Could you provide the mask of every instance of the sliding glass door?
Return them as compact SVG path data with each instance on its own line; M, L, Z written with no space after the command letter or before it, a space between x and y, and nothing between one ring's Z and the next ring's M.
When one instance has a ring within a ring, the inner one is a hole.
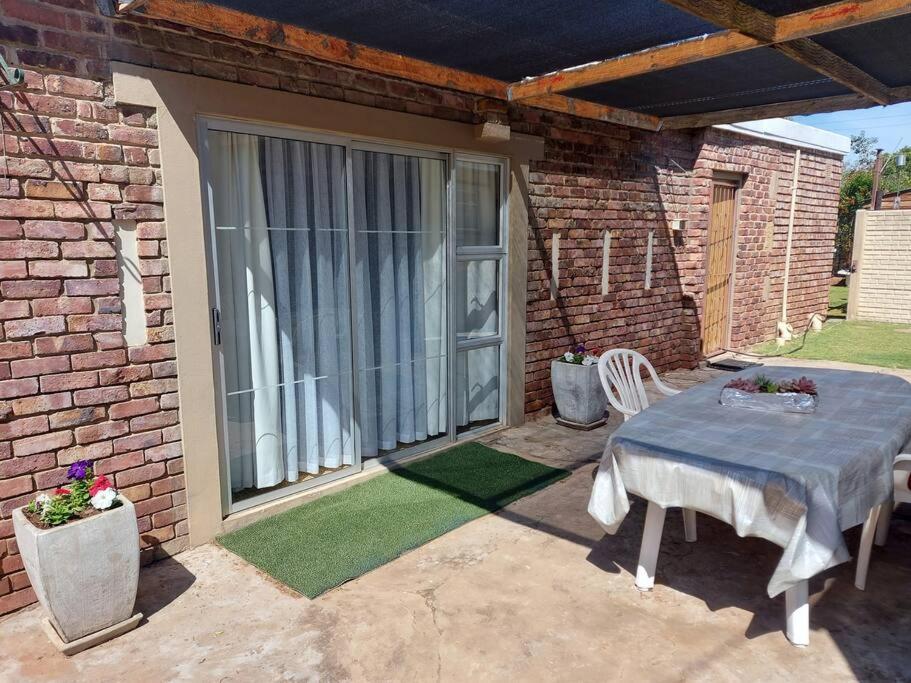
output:
M363 458L383 457L417 443L443 438L448 434L447 329L447 204L446 199L447 165L443 156L427 156L376 149L352 149L353 220L356 243L355 286L357 341L356 358L360 414L361 453Z
M348 468L356 463L352 385L346 154L343 146L212 129L208 136L208 172L218 299L216 311L222 362L224 429L232 503L266 491Z
M363 460L400 458L500 422L503 411L503 290L505 258L503 239L503 165L495 160L381 146L233 122L203 121L202 126L216 300L213 317L220 359L223 448L226 462L226 511L235 510L358 471Z

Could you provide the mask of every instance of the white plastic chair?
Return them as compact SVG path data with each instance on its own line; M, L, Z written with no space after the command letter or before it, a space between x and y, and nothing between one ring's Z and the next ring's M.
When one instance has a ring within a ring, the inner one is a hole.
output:
M855 585L859 590L864 590L868 571L872 546L875 540L876 544L881 546L886 544L892 512L895 505L901 503L911 503L911 441L904 448L903 453L896 456L893 468L893 500L873 508L864 524L859 547L855 579Z
M645 368L656 388L665 395L670 396L681 392L664 384L659 378L656 371L647 358L637 351L626 349L611 349L600 356L598 363L599 375L610 405L623 415L625 421L649 407L649 401L646 393L641 370ZM696 511L684 509L683 514L686 541L693 542L697 541Z

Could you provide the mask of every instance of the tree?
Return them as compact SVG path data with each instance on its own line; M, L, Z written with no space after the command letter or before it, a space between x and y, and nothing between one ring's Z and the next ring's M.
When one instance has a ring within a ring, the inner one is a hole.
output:
M842 179L838 209L838 222L835 243L835 255L833 266L835 272L842 269L850 267L853 247L853 236L856 211L869 203L872 191L872 171L868 169L847 170Z
M842 179L838 210L838 224L835 243L834 273L850 266L853 246L853 235L856 211L870 204L872 199L873 169L876 157L877 139L862 132L851 137L851 161L846 164ZM911 188L911 146L905 146L894 153L888 154L884 164L880 185L884 193L893 192ZM897 160L900 153L905 153L907 161L904 166L899 166Z
M853 159L846 166L846 171L851 171L859 169L872 169L876 156L876 145L879 139L866 136L865 131L861 131L859 134L851 136L851 152Z
M882 176L881 185L884 193L894 192L911 188L911 146L905 146L894 153L890 154L886 160ZM905 166L898 166L898 158L900 154L905 154ZM883 208L890 208L884 205Z
M853 246L853 234L856 211L864 206L870 201L872 189L872 168L875 161L877 139L866 135L862 130L861 134L851 136L851 152L854 158L845 168L842 179L838 209L838 216L833 265L833 273L850 266L851 257Z

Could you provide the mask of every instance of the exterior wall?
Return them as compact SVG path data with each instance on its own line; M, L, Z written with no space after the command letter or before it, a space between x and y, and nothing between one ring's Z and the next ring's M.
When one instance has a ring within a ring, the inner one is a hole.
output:
M795 148L714 128L695 132L653 134L577 121L545 128L545 159L532 165L528 295L526 411L535 412L552 406L548 368L552 359L581 342L589 348L633 347L646 355L659 370L694 366L700 358L700 325L705 286L705 262L713 176L718 172L738 175L740 181L730 347L743 348L774 337L781 312L785 251ZM836 154L804 149L800 165L790 273L788 320L802 330L814 313L826 314L842 163ZM549 291L553 234L560 234L559 283L555 299ZM604 231L611 231L608 294L601 295ZM654 232L652 288L645 290L645 256L649 230ZM668 227L670 219L685 219L684 235L675 238Z
M856 271L850 277L849 299L847 317L851 319L911 324L911 209L898 210L858 211L856 216L853 260Z
M744 348L775 336L776 322L781 318L785 257L795 153L795 148L709 129L697 165L697 175L705 182L699 187L710 190L711 173L728 170L741 176L736 244L734 296L732 306L731 348ZM828 305L828 287L837 221L837 202L842 170L842 159L830 154L803 149L799 166L789 281L787 318L797 331L803 331L813 314L825 315ZM693 196L698 212L710 207L710 195L697 193Z
M95 0L3 0L0 45L8 62L27 70L24 88L0 93L8 159L0 169L0 615L34 601L12 534L10 511L38 493L60 484L70 461L89 456L137 505L144 559L181 550L188 542L167 237L181 226L164 224L157 114L153 110L115 104L111 83L112 60L462 123L477 123L478 97L343 68L170 25L98 15ZM790 149L709 131L650 133L528 108L510 107L508 115L514 131L545 137L545 157L529 167L526 412L547 407L551 401L546 369L549 360L573 343L635 346L662 368L692 365L697 361L707 195L713 168L749 173L743 194L743 212L742 270L762 264L770 274L780 270L781 232L785 228L787 180L780 182L774 248L754 256L756 233L771 210L755 168L771 173L779 162L787 173ZM125 347L112 220L136 220L149 343ZM824 207L799 213L800 248L793 261L831 249L839 161L809 152L814 181L805 198ZM745 344L774 334L774 282L758 320L752 293L734 303L747 329L732 341ZM791 287L795 318L824 306L826 278L815 284L815 267L797 266L791 274L807 284ZM549 296L549 251L554 232L561 233L562 246L557 299ZM606 228L613 232L609 292L601 296L601 242ZM645 240L649 230L656 232L652 289L643 292ZM685 239L677 245L666 227L671 216L687 219Z

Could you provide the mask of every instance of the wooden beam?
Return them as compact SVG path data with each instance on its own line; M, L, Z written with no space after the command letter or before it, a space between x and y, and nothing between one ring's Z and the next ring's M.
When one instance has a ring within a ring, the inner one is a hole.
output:
M911 11L911 3L907 0L844 0L812 9L777 17L775 43L821 34L907 14Z
M523 100L520 104L573 115L585 118L599 120L647 130L656 131L661 128L661 119L655 116L595 103L584 100L566 97L561 95L544 95Z
M723 10L729 3L724 0L707 0L703 3L692 0L669 0L673 5L690 6L694 9L715 7L719 12L716 17L720 21L730 21L732 26L738 26L754 35L734 29L664 45L610 59L590 63L523 80L509 85L509 99L518 100L539 95L555 93L683 65L757 48L773 43L780 43L896 16L911 13L911 0L845 0L814 9L774 18L774 32L769 36L768 19L755 17L748 22L742 15L755 12L754 8L743 4L734 10Z
M863 95L857 94L849 94L830 97L768 104L736 109L723 110L698 114L667 117L662 120L662 129L675 129L692 128L770 118L812 114L855 109L871 108L876 105ZM889 94L893 102L911 101L911 85L891 89Z
M761 41L734 31L724 31L711 35L698 37L605 60L563 70L511 84L508 89L509 100L518 100L550 94L684 65L759 47L765 44Z
M664 0L669 4L723 28L736 31L772 44L773 48L798 62L867 97L880 104L889 104L888 88L877 80L854 65L806 37L780 42L775 39L782 33L778 29L778 19L739 0ZM799 25L807 26L808 22L804 21ZM838 16L829 11L829 16Z
M372 48L238 11L193 0L145 0L141 10L142 16L167 21L329 62L388 76L502 100L507 100L507 82L450 68ZM556 95L537 99L526 104L545 109L650 130L658 130L661 122L658 117Z
M776 18L751 6L737 0L664 0L664 2L715 25L727 29L734 30L742 34L757 38L765 43L775 42L776 30Z
M867 97L877 103L885 105L891 103L889 92L889 88L856 66L806 37L796 40L774 45L774 49L796 61Z
M497 80L405 57L246 13L194 0L148 0L142 10L144 16L163 20L339 64L423 83L442 86L488 97L505 98L505 84Z

